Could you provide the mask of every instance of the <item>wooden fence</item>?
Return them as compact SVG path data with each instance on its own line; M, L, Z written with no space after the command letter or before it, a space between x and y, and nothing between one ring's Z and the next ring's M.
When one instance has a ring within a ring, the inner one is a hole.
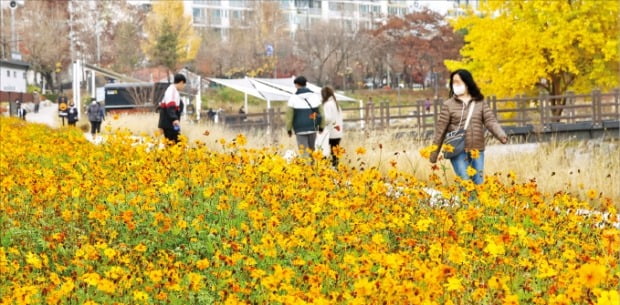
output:
M495 113L500 123L509 135L524 136L533 134L554 133L566 131L590 131L598 129L617 129L620 121L620 89L615 89L606 93L596 90L588 94L582 94L578 95L570 93L560 96L539 95L534 97L523 96L501 99L491 96L486 100ZM391 130L409 136L417 138L429 138L434 131L434 127L440 112L442 100L431 101L430 109L426 109L423 100L391 104L385 102L371 103L365 103L360 107L343 107L343 111L346 130L382 131ZM284 112L279 108L266 110L261 113L241 114L221 114L219 120L231 128L248 130L259 129L268 129L274 131L284 128ZM565 105L555 105L553 101L565 100ZM202 113L201 117L206 118L206 113Z

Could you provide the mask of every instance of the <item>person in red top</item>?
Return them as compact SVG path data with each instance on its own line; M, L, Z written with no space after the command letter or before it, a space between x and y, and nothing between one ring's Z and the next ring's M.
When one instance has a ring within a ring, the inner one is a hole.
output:
M169 86L166 90L163 98L159 105L159 119L158 128L162 129L165 137L170 141L176 143L178 142L178 137L180 133L180 116L183 109L179 91L184 89L186 82L185 76L181 74L176 74L174 77L174 83Z

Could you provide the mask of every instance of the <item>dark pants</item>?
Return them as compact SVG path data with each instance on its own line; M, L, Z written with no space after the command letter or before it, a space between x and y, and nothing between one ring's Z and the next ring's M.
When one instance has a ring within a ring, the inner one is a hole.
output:
M339 138L335 139L331 139L330 137L329 142L332 159L332 165L335 167L337 167L339 162L338 158L334 153L334 148L338 146L339 146L341 139Z
M34 106L34 113L38 113L39 109L39 103L35 103Z
M177 143L180 141L178 139L179 133L180 132L173 129L163 129L165 138L172 142Z
M96 133L100 133L101 121L90 121L91 125L91 134L95 135Z

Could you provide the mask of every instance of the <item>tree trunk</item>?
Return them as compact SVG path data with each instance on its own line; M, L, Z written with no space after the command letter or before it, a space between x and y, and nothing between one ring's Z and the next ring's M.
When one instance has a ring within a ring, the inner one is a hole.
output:
M552 78L551 88L550 93L552 97L550 98L551 104L555 108L551 109L552 118L551 116L552 121L556 122L560 122L560 117L563 111L563 107L556 108L555 106L564 106L566 103L566 98L562 96L563 91L562 86L562 78L558 75L554 75Z
M45 79L46 81L46 86L48 86L51 90L52 92L56 91L54 79L51 72L40 72Z

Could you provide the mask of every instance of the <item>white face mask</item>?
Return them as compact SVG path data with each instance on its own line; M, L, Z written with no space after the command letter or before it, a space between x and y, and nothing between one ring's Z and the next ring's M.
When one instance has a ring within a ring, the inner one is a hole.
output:
M466 86L464 85L453 85L453 90L454 94L458 96L462 95L466 93Z

